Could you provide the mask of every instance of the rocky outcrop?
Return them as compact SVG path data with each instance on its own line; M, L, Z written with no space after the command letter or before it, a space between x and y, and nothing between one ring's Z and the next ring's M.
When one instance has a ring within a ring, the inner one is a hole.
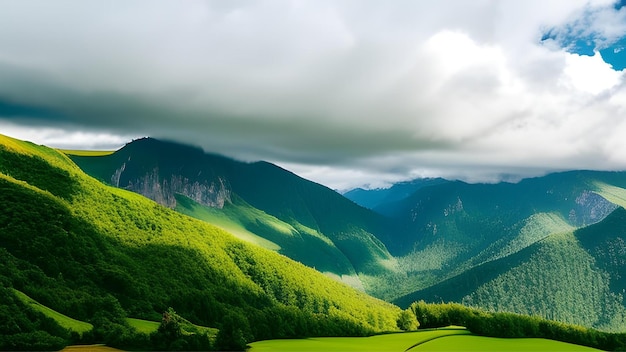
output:
M585 190L575 199L575 207L571 209L568 215L568 219L570 223L578 227L594 224L601 221L618 207L593 191Z
M118 187L126 189L140 194L161 204L170 208L176 208L176 194L181 194L195 201L200 204L211 207L222 208L226 202L231 201L231 191L225 179L218 177L212 181L203 180L201 181L195 180L195 181L181 175L169 175L169 177L162 177L159 172L159 168L155 168L150 172L145 173L143 176L130 180L124 184L120 184L121 176L125 169L125 163L112 175L112 184Z

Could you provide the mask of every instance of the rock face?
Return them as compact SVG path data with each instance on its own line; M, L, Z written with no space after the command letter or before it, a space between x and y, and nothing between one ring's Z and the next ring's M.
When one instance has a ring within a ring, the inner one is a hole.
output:
M568 218L571 224L579 227L597 223L601 221L605 218L617 208L617 205L615 205L593 191L585 190L576 198L575 202L576 206L570 211Z
M155 201L160 204L172 208L176 208L176 194L181 194L193 200L202 205L219 208L223 208L224 204L231 201L231 190L224 178L218 176L214 181L200 180L191 180L185 176L172 174L164 177L160 174L159 168L157 167L139 177L131 179L125 180L122 176L126 167L126 162L121 167L117 169L111 178L111 183L115 186L135 192Z

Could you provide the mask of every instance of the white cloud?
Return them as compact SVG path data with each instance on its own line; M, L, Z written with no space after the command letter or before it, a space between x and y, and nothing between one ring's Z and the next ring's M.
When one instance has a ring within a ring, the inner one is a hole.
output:
M583 57L540 41L544 30L572 23L575 17L594 8L584 24L610 39L622 33L620 15L608 11L609 2L569 1L403 1L391 3L376 1L184 1L147 2L43 1L0 2L0 116L3 102L22 112L51 111L55 114L36 116L4 116L0 131L38 142L73 148L119 145L135 136L150 135L199 145L209 150L244 159L264 159L286 165L303 175L339 189L364 184L379 185L419 175L443 175L475 180L492 180L506 173L529 174L568 168L626 168L626 156L615 149L623 147L620 134L626 101L622 73L614 71L599 56Z
M574 54L568 54L566 58L566 65L563 71L563 84L574 89L592 94L598 94L614 87L621 83L623 75L623 71L616 71L612 69L611 65L603 61L600 54L597 51L594 56L589 56Z

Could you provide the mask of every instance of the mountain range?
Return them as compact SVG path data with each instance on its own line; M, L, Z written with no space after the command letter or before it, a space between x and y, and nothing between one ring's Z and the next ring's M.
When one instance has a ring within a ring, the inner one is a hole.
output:
M603 244L583 240L580 234L608 229L603 223L615 221L623 204L619 200L626 183L626 174L621 172L572 171L523 180L517 183L473 184L436 178L402 182L382 190L352 190L343 195L266 162L246 163L206 153L196 148L147 138L135 141L109 156L96 157L72 156L72 160L89 174L112 185L137 192L175 210L219 226L243 239L281 253L368 293L404 307L417 300L461 302L487 309L525 313L613 331L623 329L624 305L623 279L619 273L624 263L623 233L616 231L596 235L608 237ZM564 281L564 273L578 273Z
M344 331L393 329L399 309L364 293L405 308L415 301L452 301L489 310L529 314L610 331L624 331L626 282L622 274L626 270L626 172L573 171L526 179L516 183L476 184L440 179L422 179L400 183L384 190L353 190L343 195L267 162L243 162L208 153L198 148L150 138L135 140L109 155L83 156L68 150L67 154L2 136L0 166L4 215L0 220L2 230L3 282L62 312L82 312L75 318L87 318L98 306L116 306L128 316L154 320L168 306L174 306L185 317L200 325L221 327L224 311L257 312L245 318L246 332L256 338L298 335L286 326L280 333L267 328L268 314L285 318L294 314L290 307L315 315L334 316ZM202 314L188 304L203 302ZM106 292L106 303L98 300ZM337 280L357 289L348 289Z

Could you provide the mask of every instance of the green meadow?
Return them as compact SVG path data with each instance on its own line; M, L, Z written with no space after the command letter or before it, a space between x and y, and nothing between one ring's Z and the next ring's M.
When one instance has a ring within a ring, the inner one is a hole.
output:
M474 335L463 327L450 327L444 328L412 332L387 334L368 337L336 337L261 341L248 344L252 347L248 352L280 351L303 352L326 351L390 351L404 352L409 351L542 351L600 351L592 348L545 339L532 338L516 339L483 337Z
M497 351L561 351L566 352L573 351L601 351L593 348L546 339L534 338L497 338L472 335L464 335L462 336L447 336L443 338L430 340L409 350L413 352L428 351L482 351L480 352Z
M146 334L150 334L158 330L160 323L158 322L152 321L133 318L125 318L126 322L132 327L139 332Z

